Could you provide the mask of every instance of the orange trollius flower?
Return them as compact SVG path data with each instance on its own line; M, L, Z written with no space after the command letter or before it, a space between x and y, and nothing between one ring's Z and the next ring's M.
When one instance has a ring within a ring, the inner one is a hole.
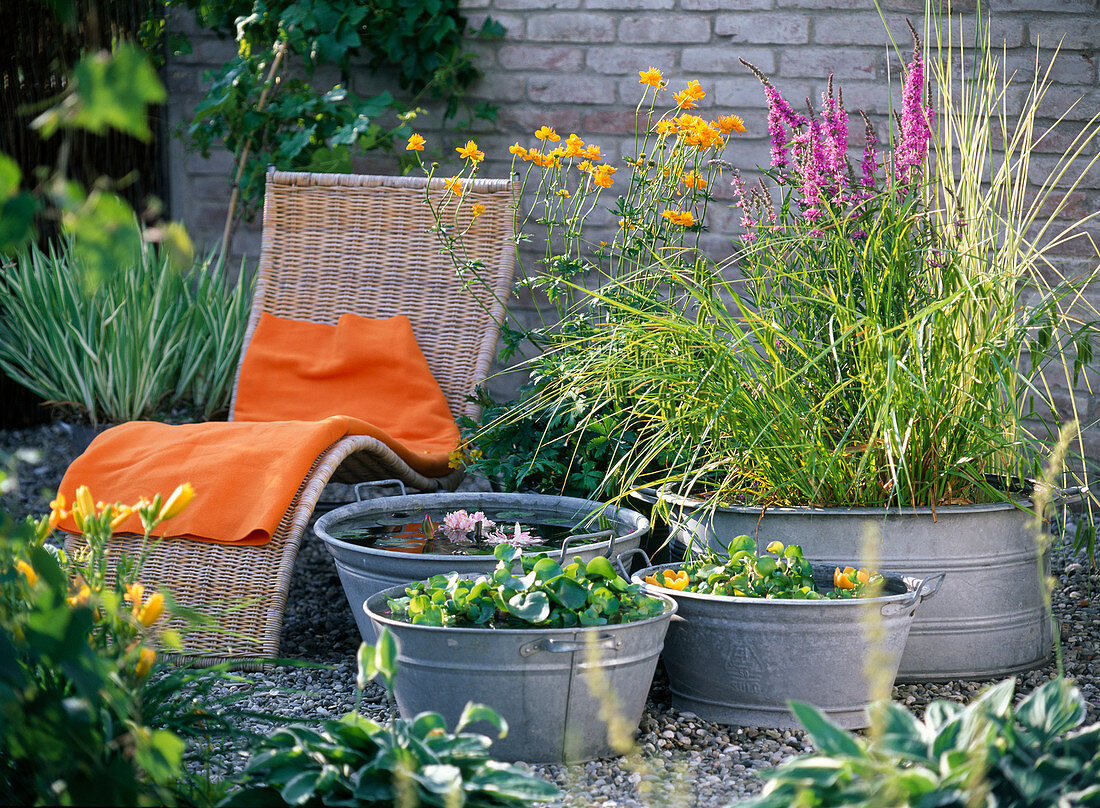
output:
M409 138L406 146L406 150L413 151L424 151L425 139L420 134L414 133Z
M656 88L663 86L663 76L661 70L651 67L645 70L639 71L639 82L643 84Z
M686 227L694 225L696 221L692 213L689 211L667 209L662 212L662 216L667 219L675 225Z
M741 118L733 115L719 117L715 124L722 134L728 134L731 132L744 133L746 128Z
M696 80L692 80L686 88L678 93L674 93L674 99L677 105L681 109L691 109L697 107L698 103L705 95L705 91L702 90L700 83Z
M605 188L611 187L613 183L612 175L619 169L606 164L604 164L595 168L592 173L593 181L597 186Z
M486 205L479 203L474 203L471 208L471 214L473 218L476 218L482 214L486 209Z
M707 181L694 172L690 172L681 176L681 182L689 188L700 190L707 188Z
M478 147L475 141L469 139L464 146L455 149L463 159L468 159L475 163L481 162L484 158L484 153Z
M509 148L509 152L521 158L525 158L527 154L527 149L523 147L517 142Z
M560 137L553 128L547 126L543 126L535 131L534 135L539 141L544 140L550 142L556 142L560 140Z
M447 190L456 196L461 196L463 191L461 178L456 177L445 179L444 184Z

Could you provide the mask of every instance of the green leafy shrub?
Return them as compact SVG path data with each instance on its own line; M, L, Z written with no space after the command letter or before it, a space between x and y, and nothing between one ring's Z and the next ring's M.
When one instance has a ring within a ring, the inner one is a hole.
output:
M466 91L479 76L467 38L500 36L504 29L489 18L476 30L468 30L457 0L381 0L346 2L334 0L277 0L256 4L246 0L170 0L170 4L190 6L201 25L237 38L237 55L215 74L187 130L189 147L207 155L214 144L222 143L237 157L236 179L243 217L251 217L262 205L265 169L272 164L281 170L352 171L352 154L374 150L393 151L397 139L409 136L407 120L418 113L418 105L429 98L444 99L443 122L453 119L465 107L472 118L495 119L495 106L467 104ZM366 58L367 70L384 76L392 70L398 86L412 97L399 98L387 90L362 99L348 89L352 58ZM327 88L317 86L316 69L327 66L339 69L339 83Z
M44 399L88 418L92 423L143 419L183 406L206 419L228 407L251 299L252 284L243 273L235 286L230 283L225 266L208 258L182 273L174 269L164 253L143 242L139 262L111 273L93 290L85 288L86 267L68 242L44 251L34 245L0 264L0 286L6 298L0 323L0 365L12 377Z
M467 471L483 473L500 491L531 491L592 499L600 497L607 472L625 455L636 437L630 430L623 431L608 417L594 417L581 398L564 399L537 409L531 407L532 394L529 387L517 401L497 402L483 391L479 398L484 411L478 421L463 417L459 422L467 436L464 467Z
M388 600L393 617L413 624L494 627L528 626L535 625L548 628L617 624L646 619L661 614L665 607L661 601L644 594L640 585L630 583L617 574L606 557L598 556L585 563L578 558L564 568L544 553L525 555L517 548L502 543L493 550L499 564L491 576L480 576L477 580L463 579L457 573L441 574L408 586L406 597Z
M559 795L555 786L519 768L490 759L490 738L462 731L468 724L485 719L505 735L508 725L489 707L468 702L453 732L448 732L443 717L436 713L421 713L410 721L397 718L382 726L359 713L358 699L371 678L380 677L392 706L393 679L396 673L397 643L388 630L383 629L374 648L362 643L358 653L357 709L338 720L323 721L317 726L299 724L279 729L255 747L238 789L220 804L225 808L266 805L318 806L323 805L382 806L409 805L487 807L492 806L520 806L550 800Z
M809 705L794 703L790 707L808 731L817 753L792 760L772 772L761 796L742 804L742 808L769 808L847 806L980 806L987 808L1064 808L1100 805L1100 723L1082 728L1086 704L1077 688L1060 676L1041 686L1013 708L1014 679L992 686L967 707L940 700L929 705L921 722L900 705L885 701L873 706L873 727L869 739L855 736L833 725L822 713Z

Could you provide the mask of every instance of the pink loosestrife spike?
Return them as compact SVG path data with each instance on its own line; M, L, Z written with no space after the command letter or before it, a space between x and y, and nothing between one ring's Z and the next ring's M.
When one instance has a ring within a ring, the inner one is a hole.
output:
M768 127L771 146L771 160L773 168L783 168L789 164L789 142L788 127L796 130L806 125L807 119L795 112L781 94L758 68L742 59L738 60L754 73L764 86L765 95L768 105Z
M832 77L830 76L827 92L822 94L823 109L822 114L823 131L822 129L823 173L827 175L832 186L831 190L839 202L843 202L843 190L847 184L847 162L846 158L848 146L848 115L843 106L842 95L834 95Z
M878 165L877 145L878 145L877 135L872 123L862 111L861 112L865 125L865 144L861 164L861 183L864 189L863 198L868 198L875 184Z
M924 81L924 66L919 38L910 24L914 42L913 62L907 66L903 88L901 122L901 139L894 158L895 170L899 182L907 184L915 179L927 155L930 136L930 108L923 105Z

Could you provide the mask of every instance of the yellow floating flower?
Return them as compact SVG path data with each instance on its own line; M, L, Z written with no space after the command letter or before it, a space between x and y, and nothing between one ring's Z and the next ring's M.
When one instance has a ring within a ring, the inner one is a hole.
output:
M164 610L164 596L159 592L152 595L141 609L137 616L139 621L146 627L150 626L160 617Z
M170 519L177 515L190 503L194 496L194 489L188 481L178 486L163 505L157 517L158 522Z
M142 647L139 653L139 658L135 668L135 673L139 678L143 678L148 675L156 658L156 652L152 649L146 647Z
M834 575L834 587L838 589L850 590L855 588L855 582L853 579L856 573L854 568L847 566L843 571L838 567L835 568Z
M485 155L478 147L475 141L469 140L462 146L455 149L461 158L470 160L475 163L483 161Z
M662 72L658 69L650 66L648 69L639 71L639 82L646 85L659 89L663 84L663 77Z
M663 570L659 573L655 573L645 578L645 581L654 585L681 591L685 589L689 582L689 577L687 572L682 570Z
M420 134L414 133L409 138L406 145L406 150L413 151L424 151L425 139Z
M691 212L681 210L667 209L662 212L662 216L667 219L675 225L685 227L689 227L695 224L696 220Z
M560 137L553 128L547 126L543 126L535 131L534 135L539 141L558 142Z
M21 559L16 562L16 569L25 576L30 586L34 586L38 580L38 576L34 569L27 561Z

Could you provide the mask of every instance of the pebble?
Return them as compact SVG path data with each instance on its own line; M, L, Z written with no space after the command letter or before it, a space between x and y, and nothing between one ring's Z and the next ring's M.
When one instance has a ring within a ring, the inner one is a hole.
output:
M719 725L673 708L664 671L659 665L637 735L639 754L572 765L524 765L561 786L564 795L554 806L628 808L659 804L664 808L727 806L759 791L763 783L760 775L781 762L813 749L803 731ZM239 673L215 687L214 697L235 697L240 710L298 719L334 718L349 712L355 705L355 655L360 638L329 555L320 541L308 530L297 559L286 609L281 655L324 667L276 666L261 672ZM1087 723L1100 720L1100 572L1067 545L1054 545L1052 573L1058 581L1052 603L1063 641L1066 671L1087 699ZM0 451L11 454L23 448L16 470L19 485L0 494L0 507L16 518L46 512L53 491L72 456L70 429L58 421L31 429L0 431ZM988 683L953 681L895 686L892 698L918 715L936 698L967 703ZM188 765L219 779L242 769L248 758L240 745L192 744L187 753ZM384 692L371 683L360 701L360 711L378 721L391 715ZM1056 674L1054 663L1017 676L1020 697ZM274 724L252 717L239 723L246 732L267 733Z

